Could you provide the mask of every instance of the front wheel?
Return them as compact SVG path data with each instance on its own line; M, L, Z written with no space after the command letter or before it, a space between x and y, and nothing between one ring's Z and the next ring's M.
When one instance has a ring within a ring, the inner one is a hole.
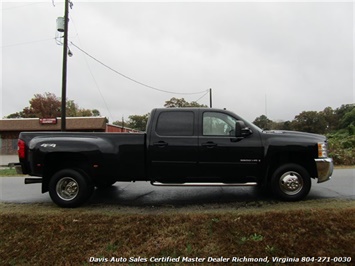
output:
M275 195L283 200L288 201L297 201L302 199L307 196L310 190L311 186L311 180L309 174L305 168L297 164L286 164L276 169L271 179L271 187L272 191Z
M89 199L93 192L94 187L88 176L82 172L78 170L70 169L64 169L55 173L52 177L49 183L49 193L51 198L54 203L61 207L73 208L79 206Z

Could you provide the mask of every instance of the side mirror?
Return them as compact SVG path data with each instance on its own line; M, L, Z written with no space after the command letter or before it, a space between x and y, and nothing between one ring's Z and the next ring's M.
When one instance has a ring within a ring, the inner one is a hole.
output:
M244 122L239 120L238 120L235 125L235 137L237 138L241 138L246 137L252 134L252 131L247 127L246 127Z
M241 121L236 121L235 128L235 137L238 137L236 138L242 137L242 132L243 124L245 124Z

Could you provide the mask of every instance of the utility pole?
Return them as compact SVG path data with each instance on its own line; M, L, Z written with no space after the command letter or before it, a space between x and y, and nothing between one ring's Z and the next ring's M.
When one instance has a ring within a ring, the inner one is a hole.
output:
M65 4L64 25L64 37L63 52L63 56L62 77L62 85L61 106L61 131L66 131L66 93L67 73L67 65L68 45L68 36L69 8L69 0L65 0Z
M210 108L212 108L212 90L210 87L209 91L210 97Z
M267 94L265 94L265 116L267 117L268 116L267 107Z

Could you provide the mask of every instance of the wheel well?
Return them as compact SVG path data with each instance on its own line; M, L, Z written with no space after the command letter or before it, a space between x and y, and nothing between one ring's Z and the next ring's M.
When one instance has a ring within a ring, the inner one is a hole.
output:
M44 167L42 185L42 193L47 192L48 190L49 181L51 177L55 173L62 169L69 168L75 168L80 171L84 172L86 175L90 176L89 160L83 155L76 153L55 153L47 155L44 161Z
M267 181L270 181L272 175L279 166L289 163L292 163L300 165L306 169L311 177L313 178L317 177L317 175L316 166L313 158L306 153L301 152L297 153L296 153L282 152L284 153L279 153L275 154L267 160Z

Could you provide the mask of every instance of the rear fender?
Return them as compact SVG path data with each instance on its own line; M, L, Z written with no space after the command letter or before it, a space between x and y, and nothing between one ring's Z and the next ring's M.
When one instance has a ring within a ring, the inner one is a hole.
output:
M42 187L42 193L48 192L48 187L51 177L57 172L61 170L70 168L80 172L92 179L93 172L92 168L93 168L92 164L89 161L84 155L76 153L62 153L52 153L47 155L44 162L43 176Z

